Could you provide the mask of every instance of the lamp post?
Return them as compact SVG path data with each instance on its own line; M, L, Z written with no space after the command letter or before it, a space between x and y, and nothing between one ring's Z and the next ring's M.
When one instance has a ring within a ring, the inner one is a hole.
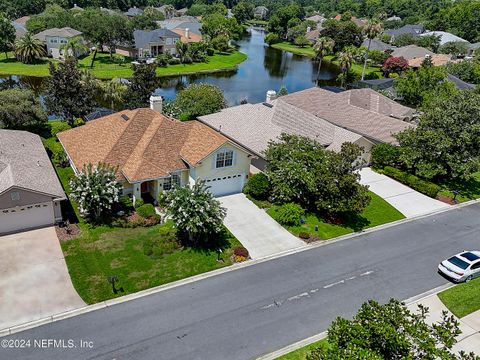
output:
M113 276L108 277L108 281L112 286L112 290L115 295L116 293L117 295L118 291L115 287L115 282L119 282L117 281L119 280L117 275L113 275Z

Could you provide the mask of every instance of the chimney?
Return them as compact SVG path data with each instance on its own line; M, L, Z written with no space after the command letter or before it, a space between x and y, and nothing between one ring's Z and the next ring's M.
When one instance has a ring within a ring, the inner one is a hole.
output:
M270 103L277 98L277 94L275 90L268 90L266 94L266 102L269 103Z
M188 41L189 37L189 28L186 28L185 31L185 37Z
M309 33L311 31L311 27L307 27L307 28L306 32Z
M163 100L161 96L152 95L150 98L150 107L151 109L160 113L162 113L163 109Z

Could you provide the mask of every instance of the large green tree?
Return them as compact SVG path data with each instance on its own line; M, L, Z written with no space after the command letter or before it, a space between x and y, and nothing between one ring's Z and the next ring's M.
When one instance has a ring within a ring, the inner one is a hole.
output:
M456 355L452 348L461 332L458 322L453 315L449 316L447 312L442 312L442 318L440 322L431 324L427 323L428 308L420 306L415 310L409 310L406 305L396 300L392 299L387 303L383 305L371 300L363 304L357 314L350 320L339 317L329 326L327 340L328 346L318 348L310 352L307 356L307 360L336 360L340 359L351 360L367 359L372 360L408 359L413 360L474 360L479 359L473 353Z
M311 211L318 211L324 214L344 214L361 212L370 202L367 187L359 184L359 175L355 170L358 163L358 157L363 153L359 146L349 143L343 144L340 152L327 151L320 143L305 137L286 134L282 134L278 142L270 142L265 152L267 163L266 172L272 187L272 197L275 202L286 203L294 202Z
M358 47L362 44L363 38L361 29L354 23L350 20L340 21L335 20L331 19L332 20L327 20L322 24L323 28L321 31L321 36L329 37L334 40L334 52L338 52L343 50L347 46L354 46Z
M220 88L214 85L200 83L198 84L191 84L185 89L179 92L175 101L176 106L179 107L182 118L193 119L197 117L217 112L226 106L226 101L224 97L223 92Z
M12 49L15 39L15 29L8 19L0 14L0 52L5 52L5 58L9 58L7 52Z
M126 106L131 109L143 107L147 106L150 97L157 87L156 68L156 64L141 64L137 65L132 65L133 72L133 76L126 92L125 93Z
M239 24L235 18L226 18L225 16L218 13L213 13L205 16L202 21L202 26L201 31L203 35L211 39L221 35L226 35L230 39L239 39L243 31L243 27Z
M232 12L235 17L236 18L238 23L242 24L249 20L253 19L254 15L254 7L253 3L245 1L240 1L232 8Z
M444 179L467 178L473 173L480 169L480 95L472 91L463 91L453 95L435 97L424 108L417 127L413 129L409 129L396 135L401 147L401 160L419 176L429 179Z
M31 127L40 126L47 123L47 116L38 98L30 90L11 89L9 90L0 91L0 127L10 129L23 129Z
M74 27L74 17L73 13L65 9L58 5L54 4L52 5L48 5L43 12L37 15L34 15L27 21L26 26L29 31L36 33L51 28Z
M96 102L97 85L92 78L84 76L77 67L76 61L72 58L68 58L65 62L59 63L56 67L52 62L49 69L50 75L46 80L45 87L45 103L49 112L60 117L71 125L78 118L82 118L94 109Z

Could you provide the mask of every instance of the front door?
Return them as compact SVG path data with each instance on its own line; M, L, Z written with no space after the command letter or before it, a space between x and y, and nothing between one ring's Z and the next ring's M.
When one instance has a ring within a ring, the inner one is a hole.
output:
M145 193L149 192L148 186L148 182L144 182L142 183L141 184L141 193Z

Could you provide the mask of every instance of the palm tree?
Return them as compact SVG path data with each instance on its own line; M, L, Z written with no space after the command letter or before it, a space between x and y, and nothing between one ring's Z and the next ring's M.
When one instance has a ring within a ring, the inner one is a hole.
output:
M313 49L315 53L315 59L319 60L319 63L317 73L317 79L319 78L320 74L323 57L332 52L335 43L334 40L328 37L320 37L316 42L314 45Z
M368 52L370 51L371 41L383 32L383 26L381 22L375 21L368 21L368 22L363 29L364 36L365 35L368 39L368 46L367 51L365 55L364 65L363 67L361 80L364 80L366 68L368 57Z
M24 63L31 63L40 58L46 56L46 51L44 45L40 40L33 38L32 33L26 33L23 37L19 38L15 43L15 56Z
M341 86L344 87L345 79L346 81L347 74L352 65L354 61L354 57L352 53L351 52L347 50L348 51L344 51L339 54L338 59L340 66L342 74L341 75Z
M104 100L110 103L110 106L112 110L115 108L115 104L119 104L122 100L124 96L126 90L126 86L119 82L118 79L113 79L109 81L104 83L102 87L102 95Z
M190 47L188 43L184 43L180 41L179 40L176 44L176 51L181 63L183 64L184 63L186 58L189 57Z
M77 53L82 52L86 52L88 51L88 47L84 44L82 39L79 37L74 37L69 39L67 43L63 44L60 48L61 51L63 49L65 58L70 57L76 58L77 57Z

